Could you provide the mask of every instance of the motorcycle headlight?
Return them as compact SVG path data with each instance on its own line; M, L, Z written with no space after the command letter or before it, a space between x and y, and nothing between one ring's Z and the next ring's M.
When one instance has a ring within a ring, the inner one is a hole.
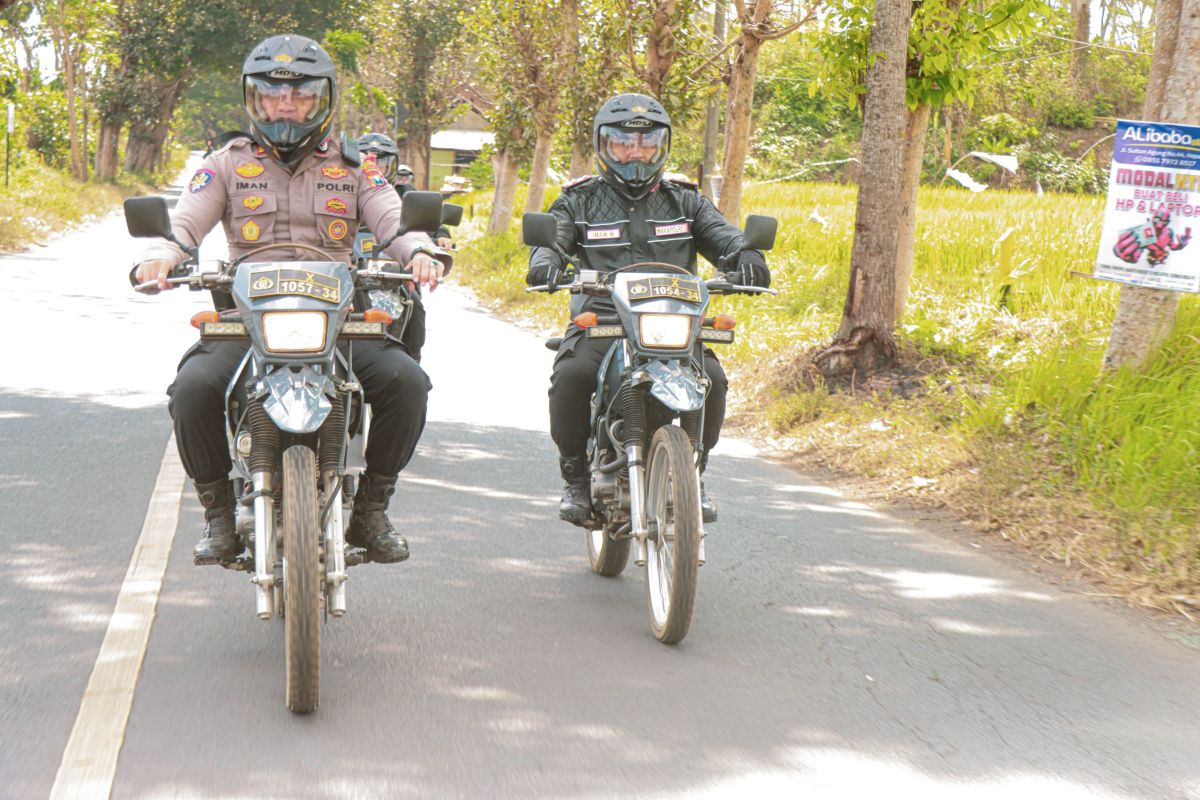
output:
M280 311L263 313L262 324L266 350L279 353L318 352L324 349L326 335L327 313L313 311Z
M639 335L641 343L644 347L659 349L675 349L687 347L690 343L691 317L683 314L647 314L640 315L639 324Z

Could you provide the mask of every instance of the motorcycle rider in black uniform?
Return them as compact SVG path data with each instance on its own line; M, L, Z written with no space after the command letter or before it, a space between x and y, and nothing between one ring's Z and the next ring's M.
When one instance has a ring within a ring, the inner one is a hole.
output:
M669 263L696 272L698 251L734 284L768 287L771 279L762 251L743 249L742 235L691 182L662 178L671 145L671 121L660 103L647 95L623 93L604 102L593 121L593 141L599 174L569 182L548 211L558 218L557 241L559 251L578 258L580 268L608 272L632 263L652 261ZM560 519L582 526L592 517L586 460L591 395L596 389L597 370L612 342L588 339L583 330L570 325L555 357L549 399L552 437L560 452L560 471L565 484L559 508ZM704 368L711 383L705 407L701 472L705 469L709 452L717 443L724 415L728 380L714 353L704 347ZM573 270L554 249L534 247L526 280L529 285L561 286L573 280ZM571 305L572 318L586 309L607 315L616 311L608 299L575 295ZM701 484L703 521L715 522L718 511Z
M401 198L413 188L409 182L413 174L409 168L399 163L399 151L393 139L382 133L369 133L360 137L357 142L360 151L365 157L373 155L384 176L393 186ZM410 291L413 302L409 320L399 341L416 361L420 363L423 346L426 340L426 311L422 301L422 293L419 286L413 286ZM441 225L435 235L435 243L444 250L451 251L453 246L448 227Z

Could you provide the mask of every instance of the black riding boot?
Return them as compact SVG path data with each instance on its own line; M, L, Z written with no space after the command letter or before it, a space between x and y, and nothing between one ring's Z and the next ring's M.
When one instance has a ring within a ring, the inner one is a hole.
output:
M193 549L193 558L196 566L216 564L233 560L242 552L243 546L236 534L230 482L226 479L205 483L196 483L195 487L200 501L205 509L206 524L203 537Z
M700 484L702 519L704 523L711 523L716 521L718 517L718 509L716 503L707 493L703 480L701 479ZM698 465L701 478L706 468L708 459L708 454L706 451L700 458Z
M584 455L560 457L560 472L565 484L559 508L560 519L581 527L593 517L586 460Z
M382 476L365 472L360 475L358 488L355 495L350 525L345 534L345 539L348 544L365 549L372 560L379 563L394 563L406 560L409 556L409 549L406 541L393 527L385 513L398 476Z

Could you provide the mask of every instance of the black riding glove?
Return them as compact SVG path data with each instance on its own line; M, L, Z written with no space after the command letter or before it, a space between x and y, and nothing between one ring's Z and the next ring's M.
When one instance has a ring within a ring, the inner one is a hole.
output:
M569 265L565 266L547 266L532 267L527 271L526 282L529 286L547 285L552 292L561 286L571 283L574 279L574 272Z
M746 250L738 253L737 262L735 268L723 274L724 279L736 285L751 286L763 288L769 288L771 280L769 270L762 252L757 250Z

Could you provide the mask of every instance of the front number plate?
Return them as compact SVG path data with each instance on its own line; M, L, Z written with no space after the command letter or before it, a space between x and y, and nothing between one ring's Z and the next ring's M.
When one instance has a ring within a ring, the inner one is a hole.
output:
M272 269L254 272L250 275L248 297L253 298L282 295L304 296L336 304L341 302L340 281L335 277L298 269Z
M656 276L640 279L630 280L627 285L628 294L631 301L637 301L668 298L681 300L690 303L699 304L702 300L697 278L686 276Z

